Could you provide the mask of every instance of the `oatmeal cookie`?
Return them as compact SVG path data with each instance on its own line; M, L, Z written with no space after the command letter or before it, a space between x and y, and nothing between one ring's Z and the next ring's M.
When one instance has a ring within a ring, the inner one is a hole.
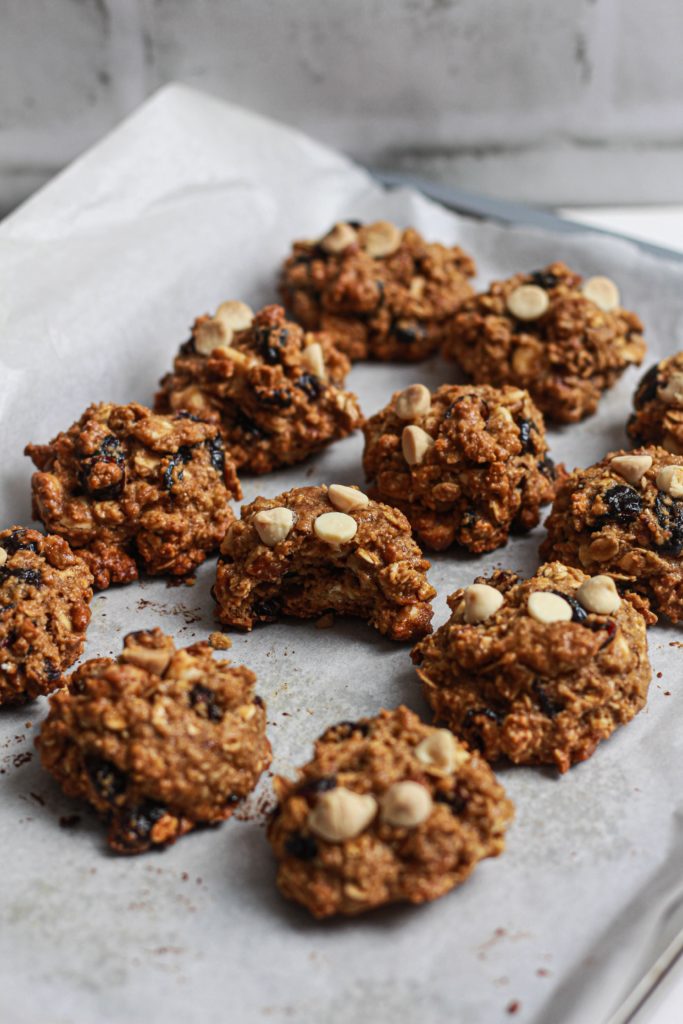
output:
M464 300L474 293L467 279L475 274L475 263L461 248L426 242L414 228L402 230L388 222L382 221L364 226L356 222L338 223L319 241L295 241L292 252L283 267L280 290L285 303L295 318L308 329L329 331L338 345L352 360L371 359L410 362L421 360L435 352L444 338L447 322Z
M506 387L444 385L432 394L423 384L415 384L393 395L390 404L365 423L364 469L376 497L403 510L420 542L433 550L443 550L456 543L476 553L488 551L506 543L511 530L530 530L539 523L541 506L552 500L555 488L555 468L548 457L543 418L524 390Z
M531 579L522 579L510 572L496 571L489 579L479 578L474 585L456 591L448 600L452 613L448 622L414 648L413 654L428 702L436 717L491 762L505 757L516 764L552 764L561 772L591 756L598 743L630 720L645 705L651 672L647 652L645 620L629 601L620 598L612 578L602 575L590 577L579 570L555 562L543 565Z
M658 445L675 454L683 455L683 352L662 360L650 368L640 381L633 398L634 412L628 421L627 430L630 437L636 445Z
M494 282L488 291L466 301L452 320L442 351L445 357L455 360L476 383L511 384L528 389L534 402L548 418L559 423L575 422L595 412L602 393L614 384L627 366L641 363L645 352L641 322L636 315L621 308L618 288L606 277L594 277L585 281L560 261L530 274L520 273L504 281Z
M309 333L285 318L283 307L272 304L254 315L247 305L234 301L224 303L213 317L200 317L194 325L191 339L182 346L174 362L174 372L164 377L154 406L163 413L185 409L204 417L212 413L218 415L226 448L238 468L260 474L298 463L333 441L347 436L363 423L356 396L342 387L351 364L326 333Z
M590 575L607 574L613 576L619 588L637 602L649 622L654 622L659 613L676 622L683 618L683 458L660 448L653 446L609 453L601 462L583 470L578 469L560 483L550 516L546 522L547 536L540 549L543 559L556 558L568 565L578 566Z
M313 759L300 770L296 782L277 777L274 784L279 801L267 829L278 863L278 884L285 897L303 904L317 919L336 914L353 915L393 902L423 903L440 897L465 880L482 858L498 856L504 850L504 834L513 817L514 809L485 760L459 743L448 730L425 726L416 715L403 706L393 711L382 710L377 717L342 723L328 729L316 743Z
M266 716L262 700L253 696L254 675L248 668L215 659L209 645L201 642L177 651L171 638L157 628L128 635L119 659L101 658L86 662L70 677L69 688L51 697L49 713L36 742L43 766L56 777L67 796L86 799L108 824L108 844L119 853L133 854L168 845L192 829L228 819L241 799L251 792L271 760L271 748L265 734Z
M26 451L40 471L32 475L33 515L43 522L48 530L65 538L91 568L97 589L137 579L139 570L155 575L185 576L194 570L220 543L233 516L228 501L242 496L232 460L225 454L218 426L181 412L171 416L157 415L139 404L120 405L104 404L92 404L77 422L47 445L27 445Z
M313 619L329 612L360 617L394 640L413 640L429 632L432 613L430 602L435 594L425 574L429 567L412 537L409 523L400 511L370 499L356 488L334 485L295 488L272 499L260 497L242 508L241 520L231 524L221 548L214 594L222 624L250 630L256 622L273 622L281 615Z
M0 705L23 703L50 692L62 684L62 673L82 654L90 612L89 603L92 597L92 576L84 561L75 555L61 537L44 535L34 530L13 526L0 532Z

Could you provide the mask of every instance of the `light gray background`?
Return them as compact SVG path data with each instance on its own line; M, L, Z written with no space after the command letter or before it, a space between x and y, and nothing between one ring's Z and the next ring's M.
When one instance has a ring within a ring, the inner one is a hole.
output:
M683 6L679 0L274 0L0 0L0 211L11 207L114 125L160 85L181 80L301 128L371 165L411 170L497 196L563 204L683 201Z

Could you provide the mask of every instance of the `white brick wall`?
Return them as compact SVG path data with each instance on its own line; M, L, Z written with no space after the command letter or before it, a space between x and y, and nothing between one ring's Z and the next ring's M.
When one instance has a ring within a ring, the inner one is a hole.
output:
M12 205L108 129L158 86L177 78L296 125L373 165L409 170L500 196L556 203L683 201L683 4L678 0L235 0L0 0L0 208Z

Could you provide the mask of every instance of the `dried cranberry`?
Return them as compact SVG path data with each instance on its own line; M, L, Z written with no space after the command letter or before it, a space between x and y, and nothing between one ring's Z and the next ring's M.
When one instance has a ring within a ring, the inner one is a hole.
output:
M560 597L569 604L572 609L572 621L579 623L585 623L587 616L587 612L577 600L572 596L558 590L553 590L550 592Z
M282 607L280 602L275 598L266 598L259 600L257 599L252 606L254 615L260 619L266 621L274 621L281 613Z
M44 674L48 681L53 682L60 679L62 673L55 665L53 661L49 658L44 658L43 665Z
M126 479L125 450L116 435L110 434L104 438L96 452L82 460L80 471L80 480L82 485L95 500L102 501L113 500L120 497L124 489ZM119 472L113 483L98 487L92 481L97 466L102 464L115 466Z
M285 842L285 849L288 854L300 860L309 861L315 858L318 852L317 844L311 836L305 836L298 832L295 832L290 835Z
M281 329L277 330L269 328L260 328L257 334L257 341L259 353L268 365L276 365L280 363L281 357L281 349L286 343L288 335L287 329Z
M39 570L28 568L9 568L6 566L0 568L0 584L4 582L11 577L25 583L30 586L39 587L42 585L42 576Z
M394 333L397 341L401 343L410 344L420 340L424 337L425 333L424 327L417 323L412 324L398 321L394 327Z
M533 452L535 449L535 444L531 438L531 431L536 432L536 428L532 421L527 419L518 420L519 438L523 453L524 452Z
M123 809L116 822L116 837L122 845L134 848L147 841L155 823L167 813L167 808L153 800L146 800L135 808L129 809Z
M283 388L274 388L271 392L264 389L257 390L257 398L260 403L267 406L273 406L279 408L288 408L292 403L292 396L290 390Z
M189 697L190 705L205 717L214 722L221 721L224 714L223 708L216 701L216 694L212 689L202 684L197 683L193 686L189 693Z
M183 480L184 472L183 466L192 459L192 446L180 446L177 452L169 456L166 468L163 474L163 485L166 490L172 493L174 487Z
M225 456L223 442L221 437L218 434L216 437L207 439L204 444L209 453L212 467L220 474L224 473L225 463Z

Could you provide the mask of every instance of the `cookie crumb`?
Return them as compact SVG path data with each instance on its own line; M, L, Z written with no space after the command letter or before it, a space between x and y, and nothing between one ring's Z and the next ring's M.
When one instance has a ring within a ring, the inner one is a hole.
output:
M211 647L215 650L229 650L232 646L232 640L224 634L220 632L212 632L209 636L208 641Z

